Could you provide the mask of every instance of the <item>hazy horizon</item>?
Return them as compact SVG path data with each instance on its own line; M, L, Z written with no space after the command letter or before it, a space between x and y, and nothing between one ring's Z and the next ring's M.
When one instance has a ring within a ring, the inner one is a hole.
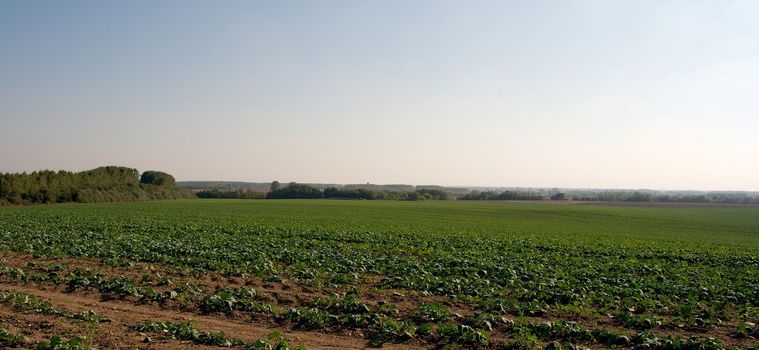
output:
M3 1L0 8L0 173L48 169L85 170L104 165L123 165L143 170L164 170L182 181L215 181L400 184L493 187L590 188L724 191L759 191L759 21L759 1L534 1L437 1L327 2L77 1L58 2Z

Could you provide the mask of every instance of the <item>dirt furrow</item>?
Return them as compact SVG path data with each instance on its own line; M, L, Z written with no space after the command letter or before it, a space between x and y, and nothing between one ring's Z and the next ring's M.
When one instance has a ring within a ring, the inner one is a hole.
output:
M56 306L72 311L92 310L101 316L109 318L113 322L104 325L110 333L119 332L111 335L116 339L122 339L131 343L143 341L144 336L136 336L136 332L129 330L134 324L145 321L165 321L180 322L195 321L195 327L206 331L223 332L230 338L237 338L250 341L265 337L270 333L279 330L250 322L242 322L172 310L164 310L159 307L151 305L135 305L117 300L102 301L95 295L80 295L76 293L66 293L54 290L36 288L4 283L0 283L0 289L25 293L49 300ZM339 336L313 332L306 332L287 330L280 330L285 337L292 340L292 345L302 344L311 349L367 349L366 341L359 336ZM419 349L424 347L407 344L386 344L382 348L393 349ZM133 347L138 344L130 344L126 348ZM115 344L121 347L129 344ZM186 348L189 344L181 344Z

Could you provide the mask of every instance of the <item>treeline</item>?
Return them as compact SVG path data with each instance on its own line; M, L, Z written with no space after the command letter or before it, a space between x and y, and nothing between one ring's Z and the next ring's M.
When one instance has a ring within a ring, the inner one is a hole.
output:
M365 188L347 187L328 187L323 190L306 184L291 183L283 186L275 180L270 186L270 191L236 190L206 190L195 192L199 198L280 199L316 199L320 198L337 199L392 200L446 200L450 199L469 200L499 200L522 201L539 201L543 200L629 202L671 202L694 203L743 204L759 204L759 196L752 196L746 193L719 193L685 194L633 191L599 191L593 192L586 190L576 192L570 191L562 192L546 190L540 191L531 190L523 191L514 190L496 191L472 191L460 196L452 196L449 192L442 189L417 186L415 190L400 191L390 190L374 190Z
M195 196L189 191L176 189L174 176L158 171L146 171L141 175L136 169L116 166L107 166L80 172L44 170L27 173L0 173L0 205L9 204L55 203L70 202L118 202L141 201L161 199L191 198Z
M199 198L208 198L231 199L262 199L266 198L266 192L262 191L248 190L221 190L215 189L213 190L203 190L195 192L195 195Z
M421 189L410 191L401 191L371 190L360 188L345 188L329 187L322 190L308 185L295 183L294 182L284 186L275 181L271 185L270 191L266 193L265 198L270 199L317 199L321 198L342 199L388 200L445 200L450 197L445 191L433 189ZM244 198L241 191L228 191L210 190L208 191L202 191L195 193L201 198ZM251 192L252 198L260 198L264 195L259 191L255 196ZM213 196L209 195L211 192Z
M411 191L397 191L375 190L370 190L361 188L353 189L349 189L332 187L324 190L323 194L324 198L358 199L373 200L445 200L449 199L449 194L444 191L436 189L428 189L424 188Z
M303 184L324 191L325 189L333 187L343 189L362 189L380 192L413 192L420 189L437 190L443 191L454 197L462 196L469 192L470 188L460 187L454 187L430 185L383 184L385 185L367 183L363 184L339 184L317 183L301 183ZM217 181L178 181L177 187L195 191L217 190L229 192L239 190L249 190L267 192L271 189L271 182L253 182Z
M473 191L469 193L459 198L459 199L464 200L541 200L545 199L543 195L527 192L505 191L504 192L486 191L481 192L479 191Z
M603 192L594 195L574 196L570 199L578 201L598 201L621 202L650 202L673 203L704 203L727 204L759 204L759 196L753 196L739 193L719 192L713 192L701 194L667 194L643 192Z
M276 181L272 183L271 190L266 196L267 199L312 199L323 198L322 192L317 188L302 184L292 183L286 186L280 186L278 182Z
M538 192L506 190L502 192L492 191L473 191L457 199L466 200L529 200L533 201L542 200L594 201L613 202L630 202L693 203L736 204L759 204L759 196L736 192L714 192L695 194L678 194L649 191L605 191L591 192L587 191L577 192Z
M445 200L449 199L474 200L548 200L626 202L701 203L734 204L759 204L759 192L709 192L687 191L566 189L532 188L528 189L506 188L503 192L486 189L469 191L465 188L434 186L352 184L348 185L305 184L291 183L284 186L275 181L268 185L269 192L262 183L222 182L186 182L180 189L172 175L158 171L146 171L140 174L136 169L116 166L106 166L80 172L42 170L29 173L0 173L0 205L15 204L77 202L120 202L186 198L290 199L307 198L359 199L368 200ZM226 187L213 189L199 188L210 184Z

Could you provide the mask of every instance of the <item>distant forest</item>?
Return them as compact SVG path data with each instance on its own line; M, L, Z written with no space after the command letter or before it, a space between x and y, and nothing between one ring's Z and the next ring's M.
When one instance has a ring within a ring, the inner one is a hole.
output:
M75 202L119 202L190 198L267 199L309 199L314 198L380 200L454 200L570 201L639 202L748 204L759 204L759 192L715 192L630 190L511 188L491 189L435 186L431 185L420 186L397 184L390 185L360 184L337 185L333 184L301 184L292 182L284 186L277 181L269 183L224 182L200 181L177 183L172 175L159 171L146 171L141 174L134 168L114 166L107 166L80 172L42 170L29 173L0 173L0 205Z
M445 191L433 189L421 189L405 191L371 190L361 188L355 189L348 188L328 187L323 190L306 184L291 183L284 186L276 181L270 184L269 191L245 190L240 189L234 190L226 190L214 189L200 190L195 193L198 198L227 198L250 199L316 199L320 198L343 199L388 200L444 200L449 199L449 194Z
M556 201L642 202L683 203L748 204L759 204L759 192L722 192L676 191L587 189L527 188L490 189L426 185L420 186L397 184L386 185L368 184L300 184L292 183L283 186L279 182L267 183L194 181L192 182L178 182L178 187L194 190L199 198L242 198L257 199L322 198L378 200L445 200L449 199L466 200Z
M492 191L473 191L459 198L461 200L526 200L530 201L545 200L577 201L590 202L634 202L643 203L648 202L671 203L702 203L725 204L759 204L759 194L747 192L708 192L700 193L669 191L644 191L622 190L568 190L564 192L555 191L515 190L507 190L502 192Z
M146 171L140 174L137 169L117 166L103 166L95 169L79 172L45 170L28 173L0 173L0 205L9 204L57 203L68 202L125 202L164 199L192 198L196 196L190 191L176 188L174 177L166 173L158 171Z
M445 200L450 197L445 191L437 190L420 189L407 191L395 191L379 190L357 189L330 187L321 191L313 187L301 184L291 183L287 186L281 187L275 182L265 198L274 199L308 198L360 199L371 200Z
M422 189L433 190L441 190L453 196L459 196L470 192L470 188L460 187L452 187L433 185L419 185L395 184L340 184L318 183L303 183L306 185L323 191L329 188L338 188L347 190L360 189L375 191L411 192ZM215 190L222 191L260 191L265 193L271 190L272 183L268 182L246 182L224 181L181 181L177 183L177 187L197 191Z

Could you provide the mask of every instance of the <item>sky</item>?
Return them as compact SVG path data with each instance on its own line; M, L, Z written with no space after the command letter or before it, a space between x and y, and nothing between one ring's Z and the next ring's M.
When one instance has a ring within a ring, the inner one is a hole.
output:
M526 187L638 188L682 190L759 190L759 1L409 1L405 0L331 1L24 1L0 0L0 173L48 169L84 170L103 165L122 165L144 170L165 170L180 180L207 180L351 183L391 183Z

